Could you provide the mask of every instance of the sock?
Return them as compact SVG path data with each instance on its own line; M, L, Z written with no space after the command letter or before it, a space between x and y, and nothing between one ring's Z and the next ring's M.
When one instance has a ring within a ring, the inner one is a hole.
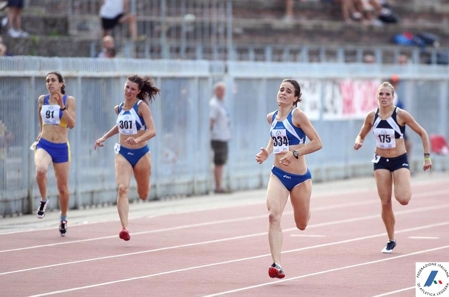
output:
M46 199L41 199L42 202L46 202L48 200Z
M67 216L62 216L61 214L61 221L66 221L67 220Z

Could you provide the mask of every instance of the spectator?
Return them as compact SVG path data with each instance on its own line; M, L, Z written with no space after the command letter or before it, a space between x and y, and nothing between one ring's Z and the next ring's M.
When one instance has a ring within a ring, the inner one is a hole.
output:
M114 58L116 55L115 44L113 36L107 35L102 38L102 51L96 56L99 58Z
M12 38L27 37L30 35L26 32L22 30L21 21L21 15L24 4L24 0L8 0L7 23L8 29L8 33Z
M7 54L7 49L6 45L5 45L2 43L0 43L0 58L1 56L5 56L7 55L6 52Z
M354 0L333 0L337 3L341 3L342 16L345 23L350 24L354 22L358 22L361 21L362 17L362 13L358 10L354 2Z
M100 9L100 15L102 23L103 33L103 37L111 34L111 30L118 24L128 23L130 33L131 37L134 41L137 40L137 22L136 18L134 14L130 13L129 6L129 0L103 0L103 4Z
M228 143L231 137L230 122L230 118L229 113L224 103L226 87L222 81L214 85L214 92L215 96L210 100L210 120L211 140L211 144L214 154L213 160L214 164L215 189L215 193L224 193L228 192L222 187L223 172L223 168L227 161L228 155Z
M379 7L378 12L378 20L379 20L383 23L396 23L400 22L398 17L392 9L391 7L386 0L375 0L379 2L380 9Z
M409 64L409 58L408 56L404 54L400 54L398 57L398 64L403 65Z
M382 21L381 23L377 18L382 8L378 0L354 0L357 8L362 14L362 21L364 24L371 25L382 25Z
M285 0L285 12L284 19L282 19L286 22L292 22L293 20L293 14L294 0Z
M7 47L3 42L1 35L0 38L0 57L3 56L7 56Z
M363 58L363 62L367 64L372 64L376 62L375 56L372 54L365 54Z

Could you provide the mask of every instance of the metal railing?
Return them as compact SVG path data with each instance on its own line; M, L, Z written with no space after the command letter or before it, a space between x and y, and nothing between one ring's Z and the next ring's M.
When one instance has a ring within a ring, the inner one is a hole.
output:
M375 140L368 136L363 149L355 153L352 145L367 112L377 106L375 93L380 82L395 74L401 78L397 91L406 108L428 132L449 136L449 68L437 65L386 65L355 63L281 63L116 59L18 57L0 57L0 120L14 135L7 147L0 147L0 216L16 213L30 213L35 210L39 195L35 179L33 155L29 148L39 131L37 108L39 94L46 94L45 76L48 72L58 70L65 76L67 94L75 96L77 104L77 126L69 132L72 156L69 186L71 193L70 208L78 208L115 202L116 192L113 145L117 138L108 140L103 149L93 151L94 142L115 124L114 106L123 101L123 85L128 74L151 75L162 92L150 106L158 135L149 142L152 155L152 171L150 200L164 197L208 194L213 188L213 171L210 156L208 104L215 81L224 81L227 87L225 101L231 117L232 128L229 161L225 168L225 185L234 191L263 188L268 180L271 160L259 165L254 160L255 154L267 143L269 127L265 115L277 108L276 95L282 78L295 78L300 82L303 100L299 106L311 119L323 142L323 150L306 157L315 181L372 175L371 158ZM419 136L408 129L408 135L414 146L409 157L413 171L422 168L422 146ZM58 208L57 189L52 168L48 174L48 196L51 202L50 208ZM435 168L449 168L449 157L434 163ZM133 183L129 199L138 200Z

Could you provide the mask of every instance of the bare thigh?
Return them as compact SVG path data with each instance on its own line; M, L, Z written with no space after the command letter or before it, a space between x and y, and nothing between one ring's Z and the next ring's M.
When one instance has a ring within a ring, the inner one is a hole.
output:
M291 202L294 212L295 221L298 228L303 229L306 227L310 217L310 201L312 190L312 179L309 179L294 187L290 193L290 198Z
M132 176L132 167L130 163L120 154L116 154L115 159L116 180L119 187L124 187L127 189L129 188L131 176Z
M412 193L411 188L410 171L404 167L393 172L394 191L395 197L401 204L407 204L411 198Z
M150 184L151 168L151 152L147 152L137 163L133 168L134 174L136 180L138 191L139 192L147 192L149 188Z
M390 171L385 169L379 169L374 171L375 178L379 197L380 197L382 204L390 203L391 201L392 191L393 179L392 175Z
M267 208L270 214L274 215L279 219L285 207L286 203L288 199L289 192L282 183L275 175L271 173L270 178L267 189Z
M70 167L70 162L68 161L69 162L59 163L53 163L53 166L57 183L58 189L62 189L63 188L68 187L68 182Z

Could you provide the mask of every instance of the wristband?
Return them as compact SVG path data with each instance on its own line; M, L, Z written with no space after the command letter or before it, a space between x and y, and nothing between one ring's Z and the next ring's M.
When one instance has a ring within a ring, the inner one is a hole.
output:
M430 153L424 153L424 157L430 157Z
M67 109L67 106L63 106L65 107L60 109L62 111L63 111Z
M424 161L430 161L432 159L430 157L426 157L425 156Z

